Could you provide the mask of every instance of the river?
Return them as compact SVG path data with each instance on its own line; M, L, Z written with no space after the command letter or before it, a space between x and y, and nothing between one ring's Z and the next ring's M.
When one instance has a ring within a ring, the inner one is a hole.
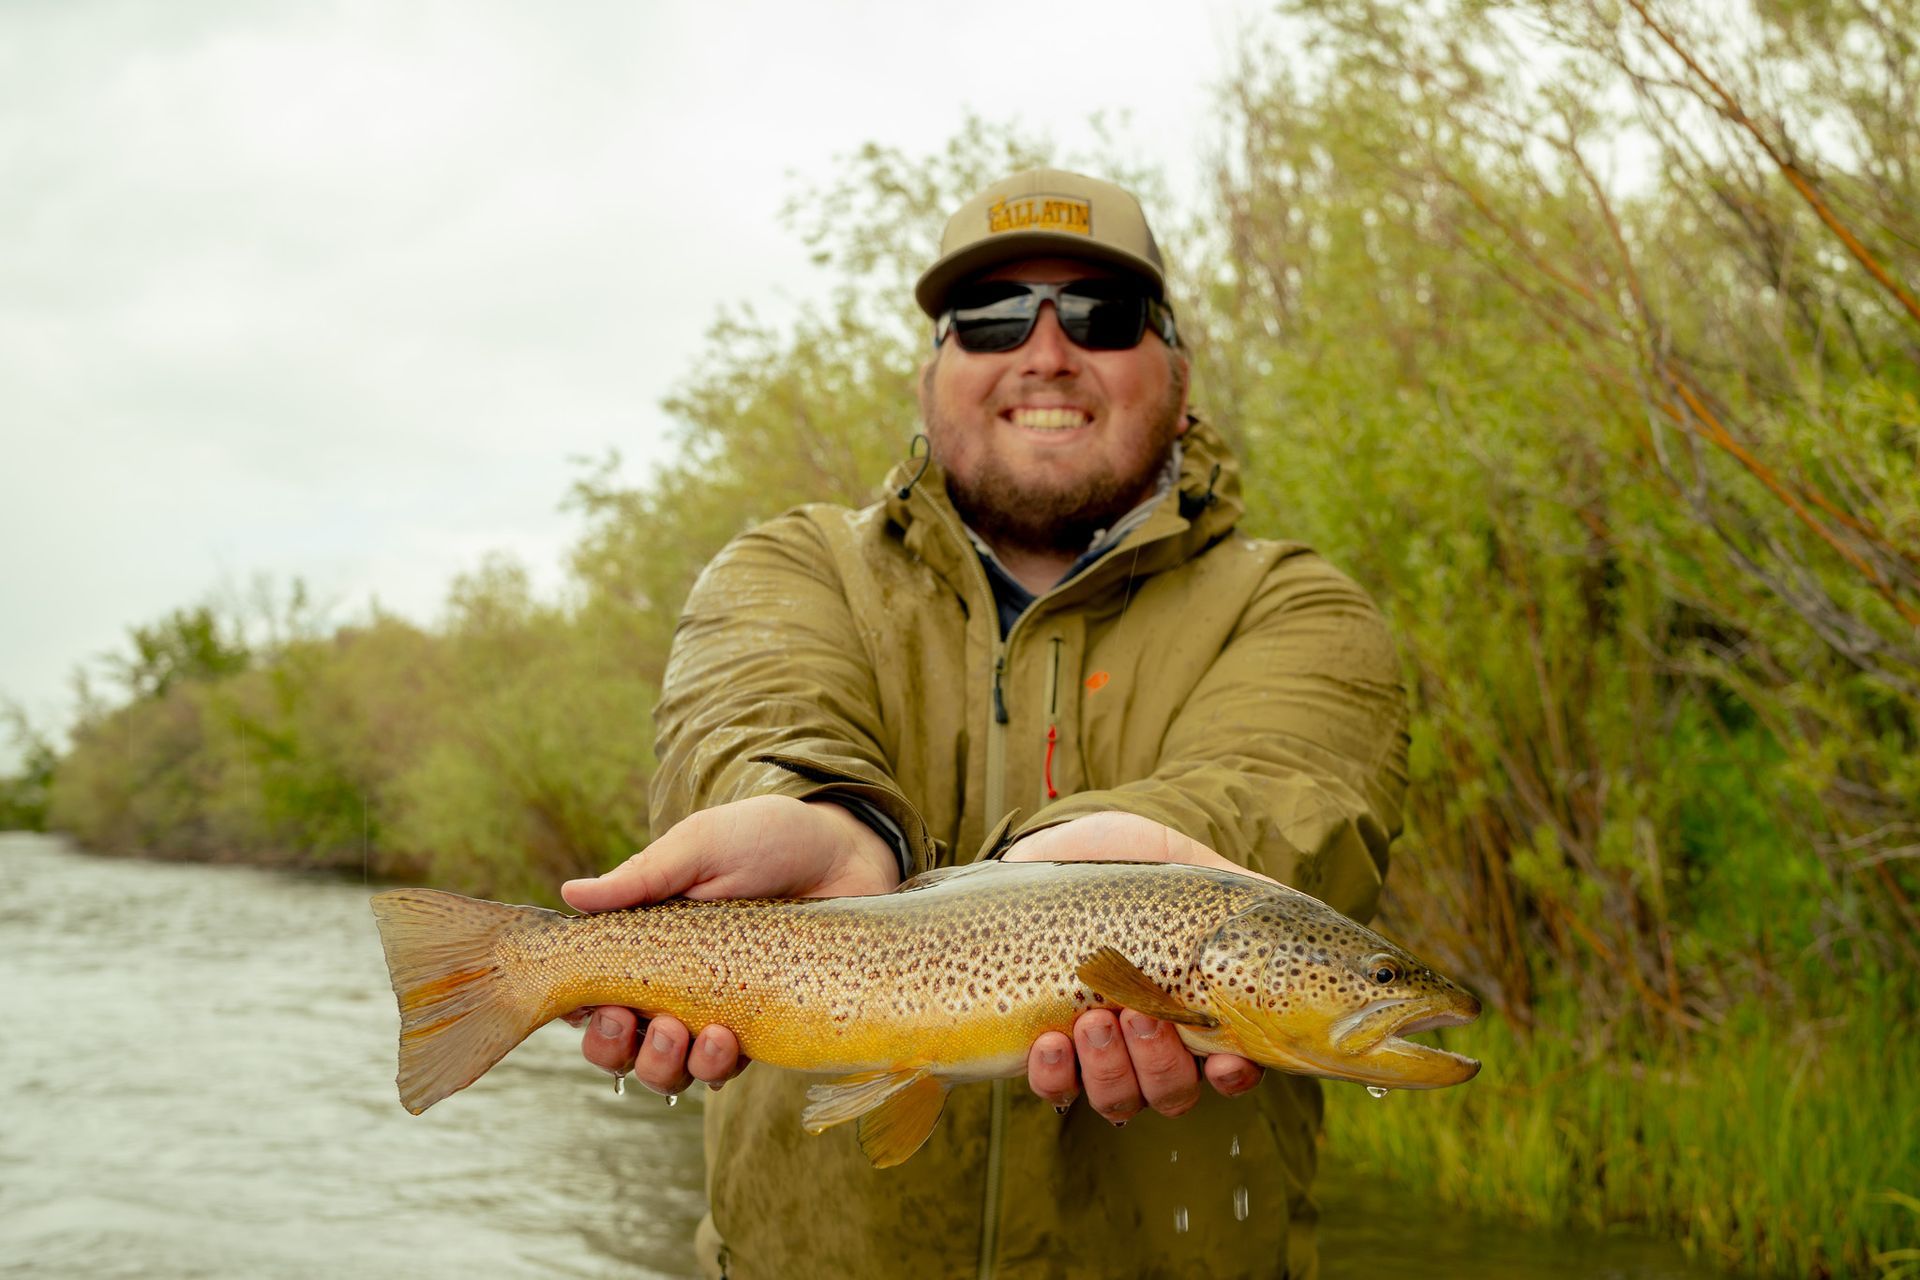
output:
M689 1238L702 1209L698 1089L674 1107L638 1089L622 1097L577 1057L577 1032L546 1027L455 1103L413 1118L400 1109L392 1083L396 1016L363 885L286 872L89 857L50 837L0 833L0 1273L88 1276L682 1277L692 1273ZM1325 1279L1554 1276L1558 1280L1704 1280L1671 1245L1636 1238L1532 1233L1470 1221L1333 1169L1323 1183Z

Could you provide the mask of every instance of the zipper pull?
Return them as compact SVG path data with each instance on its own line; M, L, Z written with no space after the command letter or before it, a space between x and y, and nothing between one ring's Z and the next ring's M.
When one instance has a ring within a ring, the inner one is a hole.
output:
M996 660L992 693L996 723L1003 724L1010 722L1002 691L1002 678L1006 660L1004 654Z

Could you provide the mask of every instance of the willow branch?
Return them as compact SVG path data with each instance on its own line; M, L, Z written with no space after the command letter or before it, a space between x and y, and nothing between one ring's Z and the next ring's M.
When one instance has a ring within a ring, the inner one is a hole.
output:
M1915 322L1920 324L1920 301L1887 271L1830 208L1808 175L1788 156L1781 152L1729 93L1649 12L1643 0L1626 0L1648 27L1720 101L1723 115L1752 136L1784 176L1869 275L1900 303Z

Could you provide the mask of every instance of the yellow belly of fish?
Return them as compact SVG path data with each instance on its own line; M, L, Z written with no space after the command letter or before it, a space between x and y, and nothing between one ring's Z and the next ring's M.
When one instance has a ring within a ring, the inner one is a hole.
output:
M646 1016L672 1015L695 1032L715 1023L733 1030L746 1056L771 1065L808 1072L843 1073L877 1068L925 1065L944 1078L958 1081L1011 1075L1023 1068L1032 1041L1047 1030L1069 1032L1079 1006L1067 995L1009 1001L1005 1013L992 1001L962 1012L915 997L911 987L893 986L888 998L833 1002L829 996L796 1002L788 983L777 987L749 981L687 985L666 981L584 974L552 985L560 1011L605 1004L632 1007Z

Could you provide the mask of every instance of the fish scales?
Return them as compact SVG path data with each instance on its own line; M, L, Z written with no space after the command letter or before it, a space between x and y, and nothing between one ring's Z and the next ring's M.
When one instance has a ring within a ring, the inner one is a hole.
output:
M580 918L420 889L387 891L372 898L401 1014L399 1092L415 1114L470 1084L542 1023L574 1009L616 1003L697 1026L727 1025L756 1063L844 1076L813 1088L801 1122L812 1132L857 1118L863 1148L878 1167L900 1163L925 1141L954 1083L1023 1074L1032 1041L1095 1006L1127 1007L1170 1021L1193 1053L1236 1052L1268 1067L1389 1088L1434 1088L1463 1082L1479 1070L1475 1061L1401 1037L1477 1017L1478 1000L1389 941L1310 896L1259 878L1172 863L985 864L932 871L883 896L838 899L674 901Z
M957 872L909 893L860 898L669 903L639 911L552 921L502 941L519 989L528 1000L545 999L562 1010L608 1003L674 1015L695 1028L715 1022L729 1027L755 1061L802 1070L839 1071L916 1058L956 1065L983 1060L978 1078L991 1078L1008 1057L1022 1059L1040 1032L1067 1027L1078 1013L1105 1002L1075 975L1093 940L1112 945L1196 1009L1206 1007L1198 960L1201 944L1255 892L1252 885L1139 876L1139 864L1088 864L1090 873L1068 877L987 877L976 885Z

